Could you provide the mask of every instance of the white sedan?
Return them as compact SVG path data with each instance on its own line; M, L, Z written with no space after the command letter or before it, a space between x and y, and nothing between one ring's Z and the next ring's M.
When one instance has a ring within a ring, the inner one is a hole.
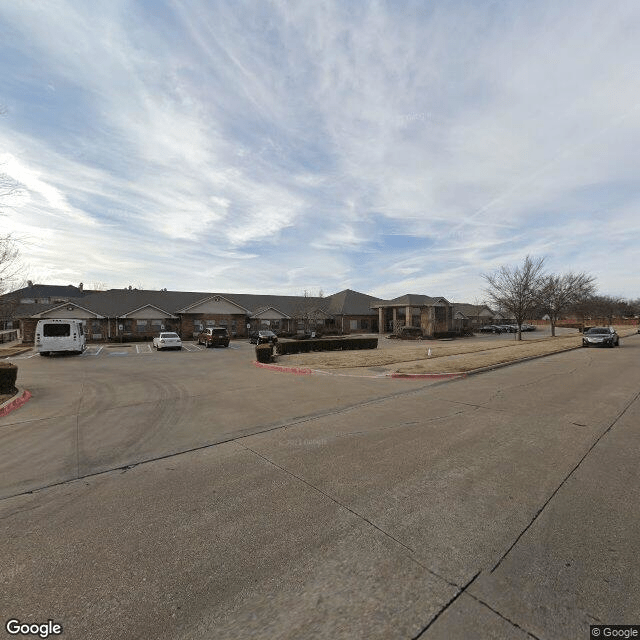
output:
M173 349L182 350L182 343L180 338L176 332L161 332L159 336L153 338L153 347L159 351L165 349Z

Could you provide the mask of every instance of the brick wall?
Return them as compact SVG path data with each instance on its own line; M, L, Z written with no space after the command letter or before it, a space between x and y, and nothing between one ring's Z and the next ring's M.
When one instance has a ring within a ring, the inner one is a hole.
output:
M226 326L231 336L240 337L247 337L247 332L246 325L248 321L244 314L231 314L227 315L219 314L214 315L210 314L185 314L181 316L179 332L183 340L191 340L194 336L196 321L201 321L205 327L207 321L214 321L216 326Z

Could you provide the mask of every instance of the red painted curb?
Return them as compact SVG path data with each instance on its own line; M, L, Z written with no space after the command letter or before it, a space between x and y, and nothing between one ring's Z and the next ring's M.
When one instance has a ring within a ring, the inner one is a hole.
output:
M312 374L312 370L307 368L287 367L276 365L267 364L254 361L254 365L258 367L280 372L291 373L298 375L308 375Z
M21 396L14 399L10 401L4 406L0 410L0 417L4 417L14 410L19 408L25 404L32 396L32 395L28 390L24 390Z
M425 379L436 379L459 378L457 377L463 378L467 376L466 372L461 372L457 373L446 373L424 374L413 374L393 373L388 377L395 378Z

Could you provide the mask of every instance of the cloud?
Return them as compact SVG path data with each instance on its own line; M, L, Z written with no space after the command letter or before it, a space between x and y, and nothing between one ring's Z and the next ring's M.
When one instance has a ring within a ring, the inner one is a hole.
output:
M531 254L545 254L556 268L595 270L602 286L620 287L628 296L638 296L632 280L623 275L640 235L635 216L640 195L634 168L640 164L640 90L633 74L640 60L633 27L640 22L640 9L630 0L606 6L599 2L446 2L434 4L309 2L233 3L184 0L148 5L119 0L97 6L54 0L41 6L7 2L0 7L0 69L7 88L0 117L0 152L6 160L2 170L21 184L22 194L6 211L7 228L30 232L29 260L51 279L128 283L131 277L176 289L300 291L313 285L328 291L349 287L400 295L412 287L414 293L475 298L480 273ZM399 236L417 240L404 246L396 241Z

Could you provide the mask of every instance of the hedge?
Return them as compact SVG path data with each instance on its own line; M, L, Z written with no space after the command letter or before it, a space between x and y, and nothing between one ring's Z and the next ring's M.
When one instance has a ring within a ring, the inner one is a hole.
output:
M256 358L258 362L263 363L268 363L272 361L273 357L273 345L268 343L257 345L255 349L256 353Z
M331 338L327 339L310 339L302 341L284 342L277 343L277 351L278 355L289 355L314 351L356 350L365 349L376 349L378 345L378 338Z
M0 362L0 394L12 394L17 391L16 386L17 375L18 369L17 365L7 362Z

